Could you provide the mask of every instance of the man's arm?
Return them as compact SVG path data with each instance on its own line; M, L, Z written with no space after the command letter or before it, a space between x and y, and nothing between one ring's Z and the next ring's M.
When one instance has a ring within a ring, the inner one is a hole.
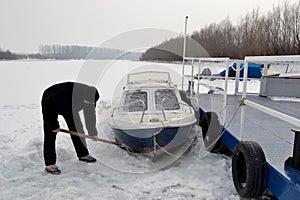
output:
M98 134L96 127L96 118L95 109L95 105L90 105L88 104L84 106L83 110L85 122L86 127L90 136L97 136Z

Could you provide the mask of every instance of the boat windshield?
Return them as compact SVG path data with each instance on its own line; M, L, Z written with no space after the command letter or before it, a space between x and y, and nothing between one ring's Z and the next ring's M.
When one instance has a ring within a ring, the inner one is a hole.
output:
M179 103L177 98L176 95L173 90L169 89L159 89L155 91L155 101L156 109L161 109L163 108L165 110L176 110L180 109Z
M169 73L167 72L163 72L149 71L147 72L142 72L129 74L128 77L127 83L129 84L146 83L154 83L152 82L159 83L169 83L171 82Z
M147 96L147 92L145 91L137 91L133 92L129 92L125 95L124 104L124 111L127 112L135 112L147 110L148 106Z

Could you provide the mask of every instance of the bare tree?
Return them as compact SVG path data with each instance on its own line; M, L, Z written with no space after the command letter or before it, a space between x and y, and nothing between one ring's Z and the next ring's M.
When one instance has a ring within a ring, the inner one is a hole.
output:
M191 36L191 38L203 46L210 56L228 56L232 58L243 58L248 55L270 55L293 54L300 54L300 1L293 3L287 0L283 3L273 7L272 10L265 14L261 12L259 8L253 10L242 17L239 24L234 27L228 17L223 20L219 23L213 23L205 26L198 31L194 31ZM172 46L168 43L177 42L179 44L176 38L164 42L162 46ZM164 56L158 55L160 53L156 52L160 59L164 59ZM174 46L172 47L181 49L183 47L179 45L178 47ZM150 58L155 60L155 56ZM144 56L148 53L147 51Z

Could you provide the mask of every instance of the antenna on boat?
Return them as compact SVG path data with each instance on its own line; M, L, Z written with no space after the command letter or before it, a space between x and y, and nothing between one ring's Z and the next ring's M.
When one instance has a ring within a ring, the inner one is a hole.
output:
M187 28L188 16L186 16L185 19L185 27L184 36L183 40L184 38L183 45L183 56L182 54L183 60L182 75L182 89L183 91L184 81L184 67L185 63L186 49L186 42Z

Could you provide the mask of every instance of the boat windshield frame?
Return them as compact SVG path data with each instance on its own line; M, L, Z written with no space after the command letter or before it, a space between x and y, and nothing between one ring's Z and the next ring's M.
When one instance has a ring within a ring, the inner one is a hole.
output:
M152 71L149 71L145 72L141 72L128 74L127 79L127 84L129 85L147 83L164 83L171 84L171 80L169 72Z

